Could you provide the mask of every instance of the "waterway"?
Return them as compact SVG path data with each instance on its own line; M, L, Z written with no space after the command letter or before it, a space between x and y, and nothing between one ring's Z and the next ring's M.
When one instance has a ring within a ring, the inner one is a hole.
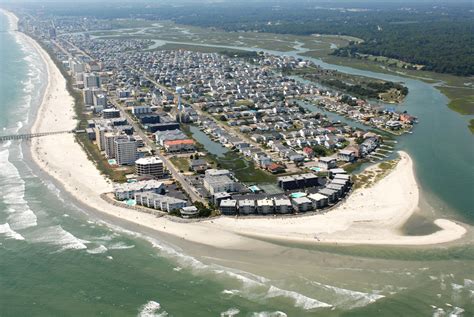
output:
M207 151L212 154L217 156L218 157L223 157L227 152L228 154L229 150L221 144L212 140L209 136L202 131L196 126L192 125L190 125L190 130L193 135L193 139L194 137L199 143L203 145L206 150Z
M370 77L388 81L401 82L409 89L409 93L403 102L397 106L397 110L407 112L419 118L420 123L415 126L414 133L398 137L396 149L407 151L413 159L416 171L416 175L425 198L431 207L428 212L438 216L447 215L474 225L474 197L472 193L474 186L474 137L466 127L470 116L463 116L449 109L447 97L434 87L435 85L411 78L357 69L351 67L329 64L319 59L303 56L307 50L297 45L294 51L284 52L264 49L255 47L235 46L227 46L181 41L170 41L156 38L154 48L158 49L160 45L172 44L195 45L228 49L255 51L256 50L280 56L284 55L309 60L322 67L349 74ZM356 122L351 124L357 126Z
M76 202L30 161L26 141L0 143L0 316L261 316L446 316L474 315L473 246L468 244L449 248L335 247L288 245L255 241L256 245L266 244L256 251L216 249L155 233L125 222L91 216L87 209ZM10 28L4 15L0 14L0 131L5 134L18 132L30 126L46 81L44 65L38 55ZM435 111L445 105L436 93L423 84L412 83L414 96L406 106L414 109L422 121L413 135L400 138L401 148L408 149L421 165L423 156L413 147L434 146L437 142L428 137L422 143L414 144L419 129L426 134L436 123L428 113L425 119L420 102ZM446 166L453 168L471 158L461 144L470 144L463 135L456 139L460 151L451 153L464 155ZM465 126L449 114L444 113L452 122L449 126L455 130ZM446 144L448 140L433 130L433 136L439 138L442 146L451 149L457 147ZM461 212L469 201L466 196L459 208L447 200L449 207ZM448 157L445 150L439 151L440 158L428 158L439 163ZM430 178L421 183L431 191ZM422 178L425 171L417 166L418 178ZM431 173L444 172L433 168ZM430 91L433 95L422 94Z

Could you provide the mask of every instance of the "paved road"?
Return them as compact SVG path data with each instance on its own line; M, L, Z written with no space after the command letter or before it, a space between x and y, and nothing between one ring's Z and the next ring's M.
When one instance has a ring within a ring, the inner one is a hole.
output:
M260 149L270 157L271 157L276 161L281 161L281 158L275 153L263 148L262 145L252 140L246 135L236 129L234 129L228 125L217 120L210 114L203 111L198 107L196 107L192 104L190 104L193 109L200 115L214 121L218 125L224 130L231 134L236 135L242 139L247 141L254 146ZM145 78L161 89L173 94L176 98L177 94L171 89L155 81L154 79L144 75L144 79ZM140 73L144 73L143 72L134 68L130 66L126 66L130 69Z
M140 125L134 121L131 116L120 103L109 95L109 101L116 107L120 110L122 114L127 120L134 128L135 132L143 139L144 143L149 147L154 150L156 156L160 158L163 162L165 166L175 180L180 184L182 188L189 196L192 202L199 201L206 205L208 204L207 200L201 197L199 193L194 186L190 185L185 178L166 157L161 154L155 142L148 137L143 131ZM63 40L77 50L92 59L94 59L91 56L81 49L70 42L65 40ZM58 42L54 42L55 45L68 55L71 56L70 52L63 48ZM160 84L159 87L165 89Z
M122 114L127 120L134 128L135 132L142 138L145 144L149 147L154 150L156 156L160 158L163 162L166 167L176 181L180 184L182 188L189 196L192 202L199 201L207 205L207 201L199 195L198 191L196 190L194 186L190 185L183 175L176 168L165 156L161 154L159 149L154 141L149 138L143 131L140 125L136 122L135 122L131 116L120 103L116 100L112 98L108 100L116 107L120 110Z

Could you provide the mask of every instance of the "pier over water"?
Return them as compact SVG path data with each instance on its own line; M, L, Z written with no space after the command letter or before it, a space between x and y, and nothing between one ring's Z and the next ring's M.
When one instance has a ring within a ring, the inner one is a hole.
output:
M53 135L71 133L81 133L86 132L83 130L67 130L69 131L64 131L44 132L37 133L23 134L17 134L0 136L0 142L2 142L10 140L28 140L33 138L46 136Z

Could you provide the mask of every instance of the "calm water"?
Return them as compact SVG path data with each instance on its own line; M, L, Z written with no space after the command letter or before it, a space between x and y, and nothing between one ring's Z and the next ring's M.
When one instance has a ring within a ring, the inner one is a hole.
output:
M111 219L100 218L77 204L29 161L26 144L11 142L0 144L0 316L221 316L225 311L230 316L431 316L438 312L472 315L474 294L474 252L471 245L436 249L357 247L343 248L307 248L256 241L254 245L264 247L257 252L242 250L219 250L145 232L147 236L134 233L138 227ZM31 122L45 83L44 66L31 48L22 43L8 28L5 17L0 14L0 132L4 134L25 130ZM442 165L430 173L438 174L448 169L463 168L464 157L456 158L457 150L452 152L453 165ZM433 107L441 107L434 91L432 96L415 96L413 102L424 100ZM421 136L414 135L402 140L401 146L411 147ZM424 133L432 126L426 118L417 129ZM426 173L418 167L420 179ZM429 187L435 193L436 187Z

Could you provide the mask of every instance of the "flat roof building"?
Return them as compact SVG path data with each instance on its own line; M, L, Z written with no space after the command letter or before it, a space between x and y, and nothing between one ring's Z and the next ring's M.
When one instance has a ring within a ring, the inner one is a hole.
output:
M337 192L331 189L327 188L324 188L320 190L319 193L327 197L328 197L328 202L331 203L335 202L336 198Z
M246 215L255 213L255 202L254 200L244 199L238 201L239 210L239 214Z
M165 185L161 182L153 180L149 180L147 181L142 181L131 183L115 184L114 188L114 192L116 199L120 200L133 199L135 194L141 192L146 192L162 193L165 189Z
M274 204L273 200L269 199L260 199L258 200L257 201L257 213L260 214L264 214L264 215L273 213L274 211Z
M191 139L185 139L181 140L168 140L163 142L164 147L167 152L185 152L194 151L195 149L195 141Z
M208 176L204 177L203 183L206 190L212 195L222 192L234 192L235 190L235 182L229 177L225 175L221 176Z
M308 196L308 198L312 201L314 210L315 209L318 209L326 207L329 204L328 197L319 193L315 193Z
M199 210L194 206L185 206L187 207L183 207L180 209L180 213L181 215L184 219L195 218L199 216Z
M141 177L149 176L157 178L162 178L164 174L164 165L162 160L156 157L144 157L146 158L141 158L136 161L135 160L135 164L136 174Z
M220 201L219 209L222 214L225 215L235 215L237 212L237 202L236 200L228 199L226 200L224 200Z
M137 145L134 138L127 136L121 136L114 139L115 155L116 160L118 165L133 165L138 158Z
M274 200L274 207L275 213L282 214L291 213L293 210L292 203L291 205L291 200L287 198L279 198Z
M294 198L292 199L292 203L293 207L296 212L306 212L312 210L313 207L312 202L311 200L306 197L297 197L299 198Z
M187 206L187 201L179 199L172 197L163 195L152 192L141 192L135 194L135 199L137 204L151 208L160 210L168 212L181 209Z

